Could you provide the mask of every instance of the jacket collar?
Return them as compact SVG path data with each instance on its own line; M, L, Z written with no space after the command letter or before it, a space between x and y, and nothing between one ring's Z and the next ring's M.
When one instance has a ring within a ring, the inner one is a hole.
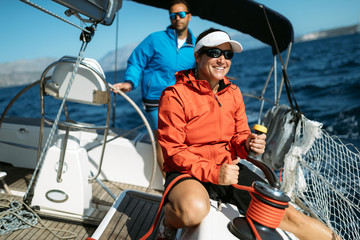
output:
M191 45L194 46L195 44L196 39L195 38L191 30L189 29L191 28L188 28L188 32L189 34L187 36L186 43L187 45ZM173 29L171 25L169 25L166 30L167 33L171 39L177 39L177 32L174 28Z

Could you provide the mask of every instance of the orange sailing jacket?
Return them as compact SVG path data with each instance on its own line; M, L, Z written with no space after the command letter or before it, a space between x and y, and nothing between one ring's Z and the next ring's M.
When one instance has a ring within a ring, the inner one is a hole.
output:
M229 163L237 157L246 158L247 154L245 144L247 137L250 133L241 92L238 87L225 78L219 82L219 90L215 95L206 80L195 80L192 69L175 73L177 81L175 85L169 87L164 90L160 99L159 110L159 143L161 144L164 156L164 171L168 172L175 171L184 173L188 173L203 182L219 183L219 173L221 165L225 163Z

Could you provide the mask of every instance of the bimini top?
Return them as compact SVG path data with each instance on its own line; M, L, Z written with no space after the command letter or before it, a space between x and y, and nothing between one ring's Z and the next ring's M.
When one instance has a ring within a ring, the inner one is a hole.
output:
M285 51L294 38L293 26L287 18L264 5L251 0L223 0L220 5L218 0L186 0L189 4L192 15L235 29L243 33L248 34L266 44L272 47L273 54L277 54L276 45L271 34L267 20L268 19L276 40L280 52ZM156 0L152 1L146 0L133 0L133 1L160 8L167 9L169 8L169 0Z

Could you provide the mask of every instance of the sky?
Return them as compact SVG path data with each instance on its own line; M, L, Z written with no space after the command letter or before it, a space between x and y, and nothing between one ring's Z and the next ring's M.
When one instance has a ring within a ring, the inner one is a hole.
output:
M0 37L0 63L11 62L19 60L31 60L43 57L59 58L65 55L77 56L81 46L79 38L81 30L61 21L18 0L3 0L0 9L1 30ZM170 23L167 11L147 6L130 1L124 0L121 10L111 26L98 25L98 29L85 51L85 56L99 60L105 55L117 47L121 48L130 44L138 44L149 34L155 31L164 30ZM311 32L356 24L360 23L360 0L260 0L256 1L286 16L293 24L295 37ZM193 16L189 26L196 36L204 30L210 27L220 28L231 34L237 33L236 31ZM68 18L62 13L67 9L49 0L31 0L35 3L61 16L78 25L80 21L73 17ZM118 23L118 41L116 45L116 27Z

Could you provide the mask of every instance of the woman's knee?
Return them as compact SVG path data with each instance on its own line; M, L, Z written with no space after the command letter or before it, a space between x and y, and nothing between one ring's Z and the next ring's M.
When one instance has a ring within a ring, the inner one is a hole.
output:
M185 181L181 183L172 190L169 197L170 202L173 213L177 216L177 220L181 222L180 226L181 225L188 227L194 226L200 224L202 220L208 213L210 209L209 197L206 190L199 182L193 180L191 181Z
M210 206L209 199L207 199L207 201L203 199L192 199L189 201L184 201L180 213L185 226L194 226L200 224L203 219L208 214L210 210Z

